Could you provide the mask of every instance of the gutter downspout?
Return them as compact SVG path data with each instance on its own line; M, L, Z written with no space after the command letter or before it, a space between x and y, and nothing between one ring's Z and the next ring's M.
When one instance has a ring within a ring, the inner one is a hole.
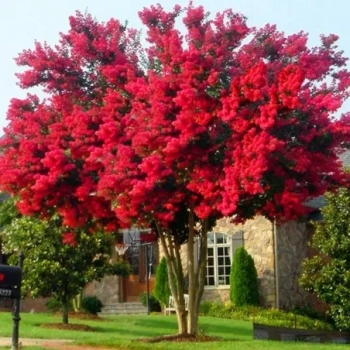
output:
M277 228L276 219L274 219L272 225L273 236L274 254L274 258L275 286L276 304L276 308L279 309L280 308L279 287L279 272L278 257L278 253L277 234Z

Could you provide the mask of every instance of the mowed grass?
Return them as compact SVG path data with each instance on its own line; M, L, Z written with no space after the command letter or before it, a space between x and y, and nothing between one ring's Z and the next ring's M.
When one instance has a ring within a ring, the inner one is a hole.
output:
M94 328L96 332L87 332L60 330L43 328L42 324L60 322L60 317L48 314L37 314L21 313L20 338L73 339L76 344L110 347L116 349L159 349L180 350L184 349L203 350L257 350L264 349L287 350L294 349L301 350L316 349L333 350L346 349L349 345L303 343L268 341L257 341L252 338L252 322L247 322L207 317L200 317L200 332L206 335L220 337L221 341L198 343L187 342L183 343L170 342L154 343L145 343L138 341L139 339L164 335L175 334L177 330L176 320L175 316L154 315L112 316L99 321L71 319L70 323L77 323L86 324ZM10 313L0 312L0 337L10 337L12 333L12 317ZM45 349L37 346L29 346L24 349L33 350ZM1 350L9 347L0 347Z

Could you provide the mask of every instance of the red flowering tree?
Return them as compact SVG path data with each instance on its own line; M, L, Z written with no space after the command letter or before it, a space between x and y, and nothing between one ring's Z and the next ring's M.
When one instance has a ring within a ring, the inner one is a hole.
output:
M102 142L97 132L101 127L108 128L104 120L110 114L117 116L117 111L128 108L124 97L118 93L127 80L127 75L136 75L137 51L138 41L136 31L128 30L115 19L101 25L93 20L91 16L79 14L70 18L71 30L66 34L61 34L60 43L53 48L36 42L34 50L25 50L16 58L17 65L29 68L18 74L20 88L24 89L39 86L46 95L46 99L42 101L35 95L28 94L26 99L12 99L8 112L9 124L1 141L3 151L2 162L2 188L9 193L20 193L19 209L24 214L34 214L39 212L43 216L50 216L54 212L59 213L64 219L63 224L73 227L82 226L92 227L96 225L112 230L116 227L115 215L111 209L109 201L96 194L99 175L103 167L100 162L89 162L90 150L101 146ZM108 130L113 134L113 128Z
M342 183L345 178L336 155L344 141L348 141L349 123L346 115L336 120L334 115L349 94L350 74L345 68L346 60L337 49L335 35L321 37L321 45L311 49L307 47L307 34L301 33L287 37L270 25L258 30L249 28L244 17L229 10L219 13L212 20L201 6L195 8L191 3L184 11L177 5L172 12L165 12L160 5L144 9L139 15L147 29L148 47L143 50L139 45L136 31L126 29L115 20L100 24L92 20L90 15L71 17L71 30L54 49L37 44L35 51L25 51L18 57L18 64L30 67L19 76L22 87L42 86L48 95L46 102L30 96L25 101L13 100L8 115L10 122L2 142L0 182L2 189L21 196L21 212L48 214L58 211L68 225L77 226L89 224L155 227L167 261L170 286L175 303L180 333L196 334L199 305L204 289L207 243L207 233L218 218L228 214L238 222L259 214L282 221L296 218L304 214L303 203ZM187 316L184 302L185 274L188 278L189 308ZM180 247L187 242L187 263L181 264ZM176 29L175 22L181 16L185 27L184 34ZM195 239L200 243L199 260L194 259Z

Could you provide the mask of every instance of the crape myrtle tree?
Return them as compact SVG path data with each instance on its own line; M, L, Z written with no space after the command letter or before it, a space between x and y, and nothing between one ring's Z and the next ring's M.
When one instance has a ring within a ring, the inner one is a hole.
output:
M26 99L12 99L8 114L9 124L1 141L0 183L3 190L20 196L19 209L26 214L41 213L45 216L57 212L62 216L65 224L74 227L88 223L91 228L102 226L110 229L130 226L153 227L156 231L168 265L169 281L176 308L179 334L196 334L198 325L198 310L204 287L208 232L219 217L232 216L234 221L242 221L258 214L281 221L300 217L304 212L303 202L343 182L345 178L337 158L337 152L349 134L347 115L335 120L334 116L349 95L350 76L346 68L346 60L336 47L337 35L321 36L320 46L309 49L305 32L287 36L271 25L258 29L249 28L245 17L230 10L224 11L211 18L201 6L196 7L191 2L185 10L176 5L169 13L159 5L143 9L139 14L146 29L147 48L142 48L136 30L128 29L115 19L100 24L90 16L78 13L70 18L70 29L55 47L37 43L34 49L21 52L16 62L27 69L18 75L20 87L41 87L47 96L44 101L30 94ZM185 280L188 281L189 307L187 316L184 299ZM187 242L187 262L181 264L180 249ZM177 29L176 22L182 20L184 27L182 33ZM198 260L195 261L196 240L200 246Z
M23 269L23 275L22 290L23 294L33 297L51 297L58 301L62 311L62 322L67 323L72 299L78 295L88 283L94 280L100 280L107 275L118 275L127 276L129 272L129 265L124 262L110 262L112 245L114 238L112 234L108 235L102 232L87 233L80 229L75 229L73 233L68 227L62 226L62 220L56 215L47 220L41 220L35 217L19 215L14 205L14 198L10 198L0 204L0 212L1 234L4 250L9 256L10 262L15 262L17 255L16 251L22 251L25 257Z

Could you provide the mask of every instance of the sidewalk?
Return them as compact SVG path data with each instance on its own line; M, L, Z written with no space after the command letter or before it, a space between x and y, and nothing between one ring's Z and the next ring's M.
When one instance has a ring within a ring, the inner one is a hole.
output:
M66 343L70 343L74 341L73 340L65 339L44 339L24 338L19 338L19 343L23 345L21 346L38 345L62 345ZM9 337L0 337L0 346L8 346L10 347L12 343L12 339Z
M58 350L111 350L126 349L124 348L117 347L109 348L104 348L96 346L95 347L86 345L76 345L70 344L74 341L70 339L45 339L23 338L19 338L19 344L24 347L27 346L33 346L37 345L47 349ZM4 347L5 346L11 347L12 341L10 337L0 337L0 346Z

